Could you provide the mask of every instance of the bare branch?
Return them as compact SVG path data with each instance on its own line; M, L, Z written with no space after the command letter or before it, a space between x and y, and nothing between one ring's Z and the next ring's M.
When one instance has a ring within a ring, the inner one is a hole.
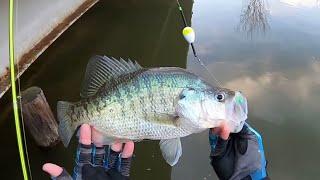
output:
M243 5L243 8L240 17L240 22L237 29L242 32L246 32L248 36L252 37L255 34L261 34L259 33L265 34L265 32L269 29L268 16L269 15L266 4L266 0L249 0L249 4Z

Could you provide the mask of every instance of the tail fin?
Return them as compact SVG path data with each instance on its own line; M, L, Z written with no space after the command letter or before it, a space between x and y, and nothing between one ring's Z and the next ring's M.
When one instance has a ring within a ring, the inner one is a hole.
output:
M57 116L59 123L58 131L60 138L62 141L65 147L67 147L77 127L73 123L72 125L72 120L71 118L67 113L73 105L72 103L62 101L58 101L57 106Z

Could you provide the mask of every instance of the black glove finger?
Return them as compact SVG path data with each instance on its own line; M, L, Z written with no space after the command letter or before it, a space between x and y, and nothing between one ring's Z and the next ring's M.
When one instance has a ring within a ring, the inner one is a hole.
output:
M55 177L51 177L52 180L72 180L72 178L69 174L64 168L62 172L59 176Z
M90 145L79 144L77 149L76 158L76 164L73 170L73 179L76 180L81 180L82 178L82 169L83 165L87 164L91 164L92 157L91 152L92 154L92 146Z
M120 159L121 153L122 152L118 152L114 151L110 148L109 149L109 153L107 163L108 163L107 168L108 169L117 169L117 166L119 166L119 161L121 158Z
M225 153L227 149L228 144L230 140L230 138L226 140L222 139L223 138L218 137L217 142L216 144L213 152L211 152L211 156L223 156Z
M92 164L94 164L96 166L104 166L104 163L106 148L109 148L105 146L99 147L97 147L93 145L92 152Z
M77 164L90 164L91 162L92 156L91 158L92 154L91 156L92 150L92 146L90 145L79 144L77 149L76 160Z
M118 167L118 171L124 176L128 177L130 176L130 172L132 157L128 158L120 158L120 164L119 162L120 166Z

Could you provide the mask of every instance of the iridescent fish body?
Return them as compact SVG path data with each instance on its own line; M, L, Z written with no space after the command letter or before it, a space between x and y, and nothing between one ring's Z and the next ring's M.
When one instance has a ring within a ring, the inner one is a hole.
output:
M173 67L148 68L143 68L136 62L112 59L100 56L94 56L89 62L87 68L84 82L83 83L81 94L82 99L77 103L58 102L59 133L63 143L67 146L74 132L78 126L84 123L89 124L104 135L103 144L112 144L115 140L124 142L128 140L139 141L144 139L161 140L160 145L162 151L165 158L170 165L174 165L178 160L181 154L181 144L179 138L217 126L224 120L229 119L230 124L234 132L240 131L246 118L247 110L246 99L238 92L220 88L214 87L197 76L181 68Z

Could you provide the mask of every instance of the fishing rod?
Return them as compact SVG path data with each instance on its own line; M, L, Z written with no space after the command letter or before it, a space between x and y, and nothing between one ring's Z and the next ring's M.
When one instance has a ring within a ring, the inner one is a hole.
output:
M20 159L21 166L24 180L28 180L28 176L27 169L24 152L24 148L21 133L20 122L19 115L18 104L15 79L15 72L14 51L14 4L14 0L9 0L9 49L10 77L11 81L12 99L13 107L15 124L16 130L17 141Z
M184 27L182 33L186 41L191 45L192 51L194 56L200 64L208 73L215 81L218 86L221 87L221 84L209 70L201 60L198 56L196 52L195 46L194 45L195 37L195 33L192 27L188 26L184 13L183 9L179 1L180 0L176 0L177 4L179 10L183 21Z

